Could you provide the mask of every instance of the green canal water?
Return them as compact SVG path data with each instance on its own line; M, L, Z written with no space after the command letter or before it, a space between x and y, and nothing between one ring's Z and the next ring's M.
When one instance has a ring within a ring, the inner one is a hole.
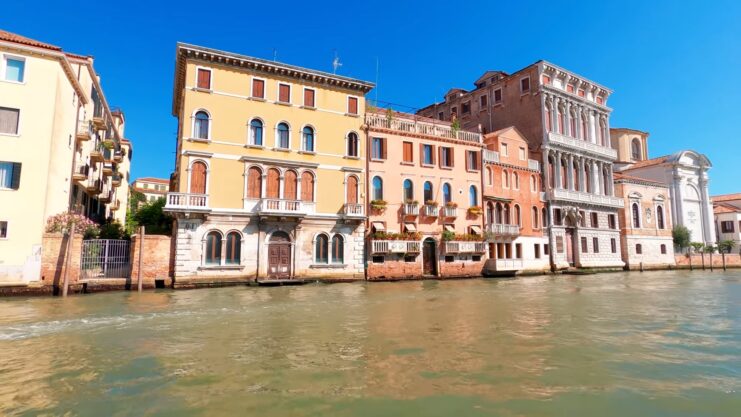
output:
M13 298L0 300L0 415L161 416L576 416L741 416L741 272L658 272L522 278L514 280L423 281L394 283L362 283L266 288L237 287L183 291L160 291L141 294L123 292L59 298Z

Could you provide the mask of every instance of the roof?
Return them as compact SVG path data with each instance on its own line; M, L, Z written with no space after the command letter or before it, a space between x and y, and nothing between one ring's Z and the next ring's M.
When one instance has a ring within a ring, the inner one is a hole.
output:
M713 210L714 214L733 213L741 213L741 209L731 205L727 204L719 203L721 204L714 204L713 206Z
M134 182L142 181L143 182L148 182L164 184L169 184L170 181L167 179L158 178L150 177L142 177L134 180Z
M2 30L0 30L0 40L41 48L56 51L60 51L63 49L57 46L42 42L29 38L16 34Z
M612 127L611 126L610 131L618 131L635 133L637 134L649 136L649 132L639 130L630 128Z
M720 202L730 201L741 200L741 193L735 193L731 194L727 194L723 195L711 196L711 200L713 203Z
M659 165L663 164L667 162L668 156L663 156L656 158L645 160L634 163L624 169L625 171L640 168L651 166Z
M615 172L613 175L614 181L623 181L637 183L653 185L660 186L665 188L669 188L666 184L658 181L650 180L634 176L627 175L623 173Z

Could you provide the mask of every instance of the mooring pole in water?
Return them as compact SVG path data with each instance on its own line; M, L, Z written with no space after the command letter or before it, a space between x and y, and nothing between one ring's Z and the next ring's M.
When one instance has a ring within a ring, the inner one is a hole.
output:
M65 251L64 272L63 277L63 281L62 296L67 298L68 292L69 280L68 276L69 272L70 259L71 249L74 233L75 227L75 223L73 219L70 224L69 230L67 232L67 243Z
M640 263L640 272L644 272L644 266L642 260Z
M145 232L145 226L140 226L139 231L138 246L139 246L137 279L138 281L138 292L142 292L143 287L142 274L143 255L143 251Z

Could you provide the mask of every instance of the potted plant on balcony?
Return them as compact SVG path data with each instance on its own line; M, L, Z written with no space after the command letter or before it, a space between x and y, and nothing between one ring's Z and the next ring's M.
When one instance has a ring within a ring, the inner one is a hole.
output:
M457 203L450 201L452 202L447 202L445 205L445 207L450 208L456 208L458 207Z
M478 206L472 206L468 208L467 213L472 216L479 216L484 213L482 207Z
M416 200L410 199L408 199L403 203L408 204L418 205L418 201Z
M426 202L425 200L425 205L432 207L436 207L438 206L438 202L434 200L427 200Z
M370 203L371 209L378 211L383 211L385 210L387 206L387 202L383 200L372 200Z
M444 230L441 235L441 240L445 242L455 240L456 235L455 234L454 232L446 230Z

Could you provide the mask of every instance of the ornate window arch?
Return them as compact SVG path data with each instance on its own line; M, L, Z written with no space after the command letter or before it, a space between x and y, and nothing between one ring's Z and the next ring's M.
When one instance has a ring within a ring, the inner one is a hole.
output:
M539 215L539 211L537 207L533 206L531 211L532 223L532 228L535 229L539 228L539 218L538 220Z
M514 222L517 226L522 227L522 220L521 209L519 205L515 203L514 208Z
M663 205L660 204L656 206L656 213L657 225L658 229L665 229L665 222Z
M315 187L316 183L315 178L316 178L313 172L308 170L304 170L301 174L301 201L307 202L311 202L315 201Z
M247 188L246 197L252 199L260 199L262 196L262 182L263 172L262 168L256 165L248 166L247 173Z
M329 263L329 235L323 232L316 235L314 239L314 264L325 264Z
M232 230L227 233L226 238L225 265L237 265L241 264L241 252L242 236L241 232L236 230Z
M208 161L199 158L199 159L190 160L189 165L188 189L191 194L207 194L209 190L208 182L210 169Z
M344 264L344 237L340 234L333 234L331 242L331 264Z
M639 228L641 227L640 216L640 208L638 203L635 202L631 204L632 221L633 227L634 228Z
M283 174L283 194L282 198L286 200L298 200L298 173L292 169L287 169Z
M352 131L347 134L346 139L346 156L355 158L359 157L359 144L358 133Z
M222 242L223 236L221 232L217 230L210 230L205 234L203 242L204 248L204 252L203 263L206 265L220 265L222 256Z

